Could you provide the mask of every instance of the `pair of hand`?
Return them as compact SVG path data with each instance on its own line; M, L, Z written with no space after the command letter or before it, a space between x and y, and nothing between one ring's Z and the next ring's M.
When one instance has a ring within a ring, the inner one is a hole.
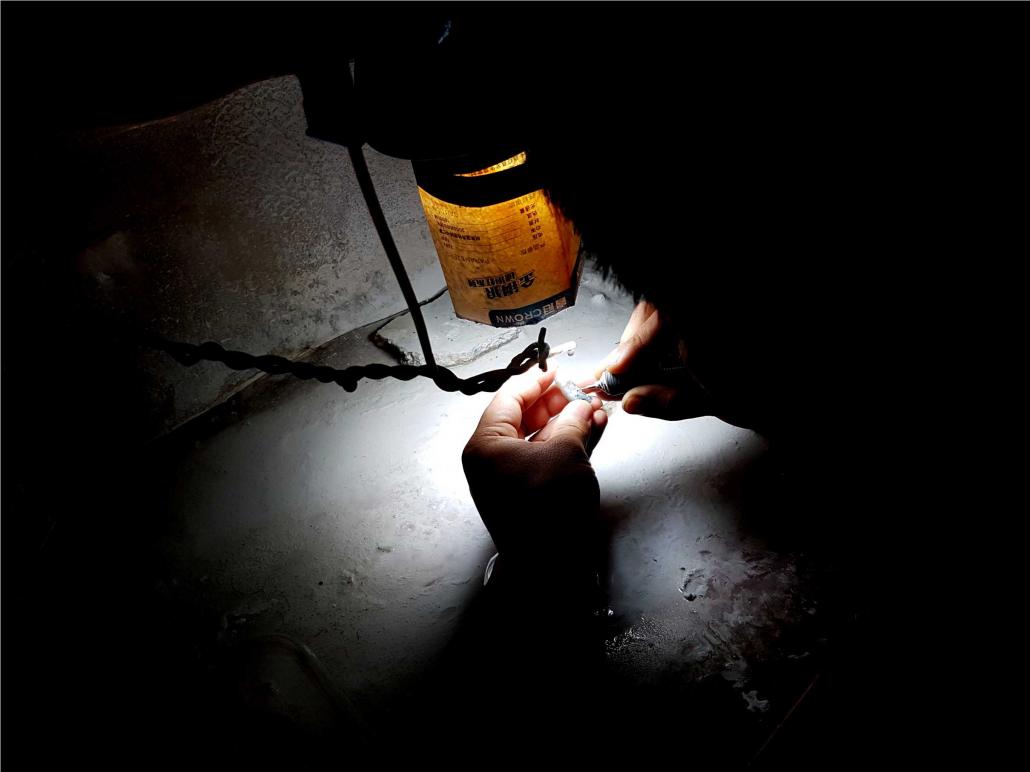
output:
M463 452L463 465L471 494L500 554L508 560L535 564L550 571L590 560L600 534L598 481L589 460L591 452L600 440L608 419L598 399L568 401L554 383L554 371L543 372L535 369L509 380L491 401ZM643 302L636 307L616 349L600 364L596 376L605 368L616 374L625 372L649 359L670 351L682 355L681 347L663 331L660 317L652 305ZM653 384L636 387L622 397L625 412L668 419L686 418L697 415L676 387Z

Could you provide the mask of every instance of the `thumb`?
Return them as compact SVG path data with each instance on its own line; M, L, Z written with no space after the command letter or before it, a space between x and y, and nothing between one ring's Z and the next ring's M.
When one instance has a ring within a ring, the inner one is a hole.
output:
M568 403L546 428L547 432L546 441L561 441L575 444L586 453L588 440L591 434L593 410L592 404L583 400L577 399Z
M691 397L687 390L664 385L646 385L633 388L622 397L623 410L627 413L668 420L681 420L710 414L710 410L705 400Z

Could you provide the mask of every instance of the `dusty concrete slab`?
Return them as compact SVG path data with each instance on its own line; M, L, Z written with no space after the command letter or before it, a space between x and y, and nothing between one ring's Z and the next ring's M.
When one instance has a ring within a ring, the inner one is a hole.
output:
M442 295L422 307L437 364L448 367L471 362L485 354L518 339L521 335L521 328L496 328L455 317L449 293L445 291ZM389 322L373 334L372 341L397 357L400 362L405 364L422 365L424 360L412 318L407 312Z
M51 325L40 339L57 339L112 318L171 339L197 343L213 340L230 349L295 358L339 336L403 310L404 302L364 202L345 147L309 138L299 82L292 76L258 82L191 111L138 126L74 133L47 149L46 165L21 192L37 220L7 217L19 248L8 251L15 273L4 272L21 295L41 298L39 313ZM216 363L185 368L165 355L145 352L136 365L142 388L155 395L141 418L152 436L168 431L226 399L254 378L254 372L236 372ZM433 296L445 283L423 213L410 161L384 156L367 147L365 154L386 217L419 300ZM32 249L55 257L46 264L30 257Z
M122 639L143 639L134 668L108 636L83 636L82 656L61 658L65 638L55 634L46 669L49 682L89 700L98 667L80 668L85 660L125 679L109 692L154 725L132 688L159 702L177 723L157 724L157 738L201 736L190 722L210 722L221 732L231 711L261 706L320 728L323 715L307 707L323 698L309 681L312 660L376 739L375 747L423 748L450 732L467 744L496 742L488 724L526 693L541 705L551 700L570 716L590 716L592 736L625 738L614 746L681 752L688 731L691 754L716 753L738 767L795 703L823 658L834 609L823 596L806 542L792 535L790 498L783 498L777 461L761 437L710 418L667 423L615 411L592 459L601 490L601 514L611 529L603 581L611 614L593 639L584 642L553 630L554 616L497 607L482 585L485 566L496 551L471 499L461 460L462 448L493 395L465 396L438 390L429 379L362 381L352 394L332 385L273 375L151 448L138 484L142 499L125 503L127 527L100 529L103 517L87 529L96 538L67 540L68 554L81 556L83 570L71 573L63 560L55 594L83 615L74 626L48 605L39 606L56 628L83 629L101 619ZM547 321L549 341L576 341L577 353L554 364L571 380L588 375L619 338L633 305L630 298L587 270L578 304ZM369 338L378 323L349 333L313 355L311 362L337 367L390 360ZM504 365L537 331L533 329L458 372L463 376ZM138 604L102 582L98 567L119 567L111 584L122 587L129 558L138 563ZM570 688L566 665L575 661L597 692ZM236 708L240 678L262 690ZM576 743L573 748L611 752L605 743ZM143 611L157 620L140 634ZM209 691L214 710L199 713Z

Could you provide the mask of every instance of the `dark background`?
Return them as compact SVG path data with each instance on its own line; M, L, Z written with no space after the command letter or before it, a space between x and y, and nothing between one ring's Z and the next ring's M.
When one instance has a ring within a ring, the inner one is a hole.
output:
M144 515L154 467L141 468L138 450L151 437L145 419L151 397L135 366L135 342L109 313L95 308L65 259L93 241L89 220L59 205L70 184L103 176L104 170L69 168L52 143L70 130L145 120L178 112L264 77L306 71L332 94L343 63L356 54L371 61L367 101L349 113L378 116L361 127L374 146L401 156L430 155L514 135L532 136L571 181L563 181L586 234L617 251L619 238L590 220L592 173L579 163L616 145L624 151L602 180L636 186L642 206L669 206L686 175L702 175L716 157L742 175L760 166L762 183L743 196L761 215L747 227L767 234L790 210L782 192L799 185L785 140L827 148L826 164L805 169L809 206L846 174L862 173L843 206L867 205L820 227L818 247L853 262L799 263L797 275L762 298L815 297L814 307L855 310L843 330L806 316L796 321L812 330L808 352L834 350L827 366L841 388L802 395L819 419L858 426L835 469L854 485L856 518L868 504L896 510L897 532L871 534L854 525L855 553L893 571L896 578L864 610L864 624L845 647L822 702L780 750L786 759L848 761L852 752L877 758L909 733L914 755L951 748L947 719L966 711L961 698L939 703L922 686L950 679L937 669L932 637L942 622L931 610L939 558L928 534L926 514L939 512L919 470L934 444L921 429L941 408L917 376L927 367L946 372L965 357L964 327L951 319L981 298L969 279L980 254L996 252L1016 202L1002 191L1022 84L1009 79L1026 68L1023 51L999 31L1011 21L967 25L951 7L915 20L878 8L689 7L672 10L515 4L471 15L470 27L506 31L441 68L490 63L472 71L504 81L541 50L565 47L552 72L580 89L561 98L581 101L588 130L538 124L488 110L472 131L423 88L402 93L403 75L420 64L418 31L450 15L447 8L252 5L150 6L3 4L3 348L4 752L73 762L102 757L113 738L145 767L162 757L214 748L234 758L233 733L257 731L229 709L220 681L200 667L189 651L189 623L153 594ZM868 458L861 423L885 411L903 416L895 457ZM661 170L634 167L629 148L667 150L671 161ZM413 140L396 131L408 110L439 131ZM799 137L776 117L800 110L817 124L810 138ZM754 329L740 320L720 320L712 334L740 335ZM527 23L542 28L532 47L514 32ZM826 110L792 99L824 92ZM884 473L909 464L907 477ZM728 276L711 267L715 285Z

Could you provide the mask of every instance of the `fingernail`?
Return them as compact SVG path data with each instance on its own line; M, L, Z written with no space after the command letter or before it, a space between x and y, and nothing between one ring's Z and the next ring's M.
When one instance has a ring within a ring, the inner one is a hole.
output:
M638 396L632 396L622 401L622 405L624 412L632 414L641 414L641 409L646 407L646 400Z

